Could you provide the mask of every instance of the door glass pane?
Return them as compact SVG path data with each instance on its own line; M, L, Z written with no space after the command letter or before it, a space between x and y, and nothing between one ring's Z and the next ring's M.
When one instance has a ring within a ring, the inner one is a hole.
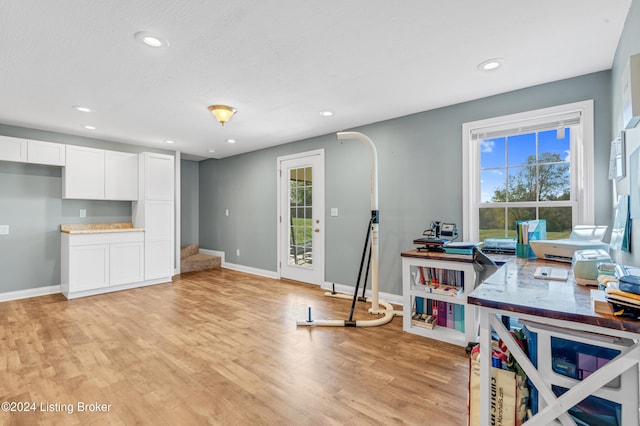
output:
M312 201L312 192L313 188L312 175L312 167L300 167L289 171L289 241L289 264L305 267L311 267L313 263L313 250L312 238L313 234Z

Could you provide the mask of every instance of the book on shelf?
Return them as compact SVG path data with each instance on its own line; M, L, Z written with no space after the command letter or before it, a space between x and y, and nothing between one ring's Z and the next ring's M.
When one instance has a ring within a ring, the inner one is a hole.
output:
M414 298L414 305L412 313L412 325L430 329L432 329L438 326L464 332L464 305L454 303L438 301L420 297Z
M459 271L437 268L417 267L417 270L414 274L414 282L418 289L423 290L428 293L455 296L459 295L464 291L463 284L463 272Z
M465 316L464 305L460 304L454 304L455 308L454 317L455 317L454 324L454 328L459 331L463 332L465 331L464 322Z
M447 302L443 301L437 301L438 309L438 314L437 321L438 325L445 327L446 327L447 323ZM436 302L435 300L434 303Z

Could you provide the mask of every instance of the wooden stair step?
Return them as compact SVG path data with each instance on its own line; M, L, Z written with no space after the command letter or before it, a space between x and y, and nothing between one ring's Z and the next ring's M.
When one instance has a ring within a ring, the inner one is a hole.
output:
M217 256L199 253L198 254L194 254L184 258L181 262L181 273L197 271L216 268L220 268L221 264L221 258Z
M181 246L181 260L193 255L198 254L200 249L199 245L197 244L191 244L189 245Z

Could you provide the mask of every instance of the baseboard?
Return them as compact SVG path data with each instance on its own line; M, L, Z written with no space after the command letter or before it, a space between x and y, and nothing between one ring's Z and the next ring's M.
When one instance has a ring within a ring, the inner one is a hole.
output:
M244 272L252 274L269 278L277 279L281 278L277 272L250 267L248 266L229 263L224 262L221 266L225 268L241 272Z
M221 251L206 249L199 248L199 253L215 256L217 256L221 258L221 265L225 263L225 252Z
M0 293L0 302L24 299L28 298L48 295L53 294L61 293L61 285L54 285L52 286L40 287L22 290L12 291L8 292Z
M221 251L200 248L200 253L218 256L221 258L221 267L241 272L244 272L252 274L269 278L279 279L280 277L276 272L237 264L229 263L225 262L225 253Z
M336 283L326 282L320 287L325 290L332 291L335 286L335 292L353 295L355 287ZM395 305L403 306L403 296L381 292L379 292L379 299L391 303ZM366 297L371 297L371 291L366 289L365 294ZM359 290L359 295L361 294L361 290Z

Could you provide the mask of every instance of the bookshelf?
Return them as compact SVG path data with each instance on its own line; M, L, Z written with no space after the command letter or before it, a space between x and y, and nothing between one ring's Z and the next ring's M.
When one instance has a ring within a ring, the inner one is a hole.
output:
M466 346L468 342L477 341L477 317L474 306L467 304L467 296L474 288L476 274L474 268L471 254L467 258L455 257L448 257L440 253L431 253L413 250L401 253L402 261L403 300L403 331L443 341L460 346ZM421 322L415 322L413 318L416 312L433 315L433 305L437 306L439 319L435 322L432 329ZM450 287L457 288L457 292L451 291ZM445 310L443 314L439 313L444 305ZM438 282L434 287L433 281Z

